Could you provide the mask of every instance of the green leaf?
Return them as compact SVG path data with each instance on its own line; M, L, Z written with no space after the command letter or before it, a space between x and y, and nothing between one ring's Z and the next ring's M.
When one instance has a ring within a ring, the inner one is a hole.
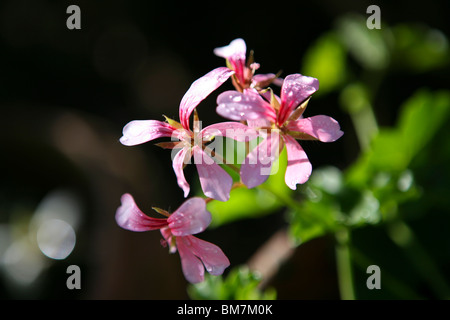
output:
M438 30L429 27L425 25L414 25L400 24L392 28L392 33L394 40L395 63L393 65L397 68L402 68L409 71L423 72L439 68L448 65L450 61L449 43L445 34Z
M258 274L251 272L246 266L241 266L232 269L225 279L223 276L213 276L209 274L205 274L205 281L197 284L189 285L187 289L191 299L196 300L276 300L276 292L273 288L269 288L263 291L258 288L261 279Z
M251 189L244 187L237 188L231 191L230 198L227 202L213 201L209 202L207 206L213 217L211 227L217 227L224 224L242 219L251 218L257 218L274 212L283 206L283 202L276 196L279 192L286 196L293 191L285 185L284 176L287 164L287 154L285 150L280 155L279 159L275 161L272 167L272 174L264 184L264 188L258 187Z
M380 29L368 29L366 23L366 18L360 15L350 14L339 19L337 23L337 29L340 40L345 46L350 54L360 63L363 68L374 70L380 70L384 69L388 66L390 59L390 50L389 43L385 34L384 27Z
M408 153L408 157L412 158L418 154L433 137L447 119L450 113L450 92L444 91L434 93L424 90L420 90L407 100L402 107L402 112L399 119L399 127L402 137L403 151Z
M255 189L249 189L242 187L231 191L230 198L227 202L213 201L208 203L207 208L211 213L213 218L212 219L211 227L216 227L234 221L247 218L256 218L268 214L281 207L282 204L269 192L265 190Z
M298 245L335 230L342 224L343 218L341 211L341 207L338 201L343 187L342 174L339 169L332 167L325 167L314 170L310 179L303 190L304 197L295 211L291 209L288 216L290 225L290 234L296 245Z
M296 211L291 211L289 217L290 226L289 229L289 233L296 246L300 245L313 239L324 235L333 230L328 225L317 219L312 219L311 215L320 215L322 219L326 216L327 219L331 218L330 221L334 225L334 217L332 214L332 210L329 205L311 202L305 202L304 209L302 212Z
M420 90L413 95L402 105L397 126L393 128L381 128L378 133L373 139L369 149L361 155L357 161L347 170L347 181L354 186L360 186L367 185L378 172L398 173L406 170L412 161L433 137L449 116L450 114L450 92L444 91L433 93L424 90Z
M306 51L302 64L302 74L314 77L320 79L320 89L316 94L321 94L329 92L335 89L343 83L347 77L346 54L345 49L334 32L328 32L319 37L313 45Z

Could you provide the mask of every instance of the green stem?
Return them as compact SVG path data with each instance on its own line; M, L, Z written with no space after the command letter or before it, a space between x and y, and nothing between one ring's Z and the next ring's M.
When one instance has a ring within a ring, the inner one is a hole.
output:
M337 265L338 281L341 298L343 300L355 300L355 296L353 279L352 262L350 251L350 234L349 230L345 228L340 230L335 233L336 241L337 239L336 250L336 261Z
M232 170L239 174L240 174L240 170L237 166L233 165L235 164L227 163L225 158L219 154L207 147L204 147L204 151L209 153L213 158L217 158L220 162L228 167Z
M388 270L382 269L382 281L384 288L390 291L400 299L413 300L422 300L425 298L414 291L414 289L409 285L401 281L396 277L388 272ZM356 248L352 246L351 250L352 254L352 258L355 264L356 265L363 270L366 271L368 266L377 264Z
M446 280L432 258L418 240L413 230L404 222L400 220L398 220L388 225L388 233L393 242L403 249L405 253L417 270L428 283L428 284L435 294L440 299L450 299L450 288Z
M274 196L285 205L290 208L297 211L300 209L302 209L300 203L298 202L288 195L276 191L264 184L260 184L257 188L264 190L271 193Z
M378 131L378 125L374 114L371 105L368 104L360 110L350 113L353 125L355 129L360 146L362 150L366 150L370 148L370 143L373 137Z

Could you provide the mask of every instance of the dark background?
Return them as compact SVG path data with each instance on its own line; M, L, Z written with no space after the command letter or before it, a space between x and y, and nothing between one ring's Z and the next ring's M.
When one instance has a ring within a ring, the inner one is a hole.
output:
M127 148L118 142L124 124L135 119L162 119L162 113L177 120L179 102L191 83L207 72L225 63L213 54L213 49L241 36L255 53L255 60L261 64L260 73L283 71L283 75L299 72L304 51L323 32L332 28L335 20L343 14L353 12L366 16L366 8L372 4L380 5L383 23L420 22L450 35L448 20L449 4L445 1L412 2L408 1L330 1L322 0L303 2L214 2L200 6L187 1L180 3L169 1L85 1L3 0L0 5L0 141L1 145L0 222L3 226L28 219L37 205L52 190L69 189L80 198L83 205L82 222L77 232L77 245L66 260L49 262L33 283L21 285L9 280L5 272L0 279L0 299L80 298L85 299L186 299L186 283L181 272L178 255L167 255L167 249L159 245L159 232L135 233L122 230L115 223L114 214L123 193L131 192L143 211L149 213L151 206L174 210L183 200L182 190L178 188L171 164L169 152L148 144ZM271 284L276 288L280 299L336 299L340 296L337 287L333 244L327 236L303 244ZM254 220L244 220L205 233L203 238L212 240L225 251L234 265L245 263L259 245L285 222L281 213ZM328 164L345 169L359 151L349 116L337 107L336 97L332 95L313 105L317 113L329 115L338 120L346 136L332 145L311 145L308 156L315 167ZM398 104L408 97L417 87L425 85L433 89L449 88L440 74L427 77L404 77L396 88L387 88L382 99L393 104L379 104L377 113L381 125L391 125L395 122ZM72 264L80 265L82 273L82 290L68 290L66 268ZM198 110L204 123L221 120L213 110L217 91L207 98ZM81 30L68 30L66 9L71 3L81 7ZM186 179L194 186L196 177L192 168L186 167ZM220 90L232 87L228 81Z

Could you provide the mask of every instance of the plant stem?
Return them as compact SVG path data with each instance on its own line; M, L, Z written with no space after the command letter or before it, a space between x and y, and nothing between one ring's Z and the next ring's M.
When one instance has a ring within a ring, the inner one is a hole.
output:
M356 112L351 112L350 114L353 125L355 129L360 146L363 151L369 149L371 141L373 137L378 131L378 127L375 116L372 109L371 105L367 105L360 110Z
M223 156L222 156L218 154L213 150L207 147L204 147L204 151L209 153L213 159L214 158L215 158L219 160L219 162L225 165L237 173L240 174L240 169L236 166L234 164L228 163L226 161Z
M423 247L412 229L402 220L398 220L388 225L388 233L393 242L397 244L404 252L416 269L426 281L437 297L439 299L450 299L450 288L445 278L433 260L433 259Z
M346 228L340 230L335 233L336 241L337 239L336 250L336 259L338 276L339 288L342 301L343 300L354 300L355 296L353 280L352 261L351 257L349 243L350 245L350 231Z
M415 300L424 300L424 297L417 293L410 285L405 283L400 280L394 275L390 274L388 270L382 270L382 281L385 288L398 297L398 299ZM352 246L351 250L352 254L352 258L355 264L356 265L363 270L366 271L368 266L377 264L356 248Z

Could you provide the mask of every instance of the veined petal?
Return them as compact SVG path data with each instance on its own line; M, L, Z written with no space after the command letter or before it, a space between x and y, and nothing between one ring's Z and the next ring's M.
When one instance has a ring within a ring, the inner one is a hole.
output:
M187 130L189 130L189 119L192 112L199 103L203 100L211 93L226 81L226 80L235 72L226 67L220 67L211 71L195 81L192 84L188 90L183 97L180 104L179 111L179 115L182 126Z
M191 153L189 148L183 148L174 156L173 161L173 168L177 178L177 182L179 186L184 192L184 198L185 196L186 198L190 191L190 187L185 178L183 169L185 164L187 163L187 159L191 157Z
M245 141L249 141L255 139L258 135L257 131L248 126L238 122L223 122L211 125L205 128L201 131L202 139L205 140L211 140L215 136L222 136L230 138L241 142Z
M219 247L209 242L205 241L193 236L182 237L182 239L178 242L182 242L188 246L193 254L199 258L203 263L206 269L210 274L215 275L221 275L224 271L230 264L229 260L223 252Z
M341 137L343 133L340 129L339 123L334 119L328 116L322 115L318 115L312 117L299 119L299 120L289 122L287 126L289 130L305 133L323 142L331 142L335 141Z
M199 233L203 231L207 228L210 223L212 218L210 212L206 208L206 204L205 200L199 197L195 197L187 200L172 214L170 216L167 220L172 233L175 236L184 236Z
M129 194L124 194L121 198L121 206L117 209L115 217L117 224L121 227L128 230L133 231L139 232L160 229L166 227L168 223L167 219L152 218L144 214L138 207L135 202L133 197Z
M298 142L295 139L288 135L283 136L287 150L287 155L288 161L286 170L285 175L285 181L288 187L295 191L296 188L296 184L302 184L306 182L309 178L312 171L312 167L305 152Z
M185 237L176 237L176 243L178 251L180 256L182 268L183 273L187 281L191 283L198 283L204 281L204 267L202 263L199 258L194 255L190 246L190 242L184 240L188 237L194 237L192 236L187 236Z
M279 134L273 132L248 154L241 166L240 173L242 182L249 188L253 188L265 182L271 173L273 164L279 156L280 138Z
M120 141L123 145L130 146L141 144L161 137L170 137L176 129L167 123L161 121L153 120L133 120L126 125L123 129L123 135L120 139Z
M198 146L193 146L194 161L196 164L201 186L204 194L208 197L221 201L226 201L230 198L230 193L233 182L231 176L222 168Z
M246 57L246 44L244 40L240 38L239 38L230 42L230 44L226 46L220 47L214 49L214 54L220 57L227 59L240 59L245 61Z
M316 91L317 91L319 87L319 83L317 79L299 74L293 74L288 76L284 79L283 84L281 90L281 105L278 120L278 124L282 124L286 121L293 110Z
M228 91L224 92L218 96L217 101L218 106L217 106L216 110L218 114L228 119L237 121L246 120L254 120L262 118L267 119L270 121L274 121L276 117L275 112L269 103L264 100L259 94L255 93L250 90L246 90L245 94L235 91Z

